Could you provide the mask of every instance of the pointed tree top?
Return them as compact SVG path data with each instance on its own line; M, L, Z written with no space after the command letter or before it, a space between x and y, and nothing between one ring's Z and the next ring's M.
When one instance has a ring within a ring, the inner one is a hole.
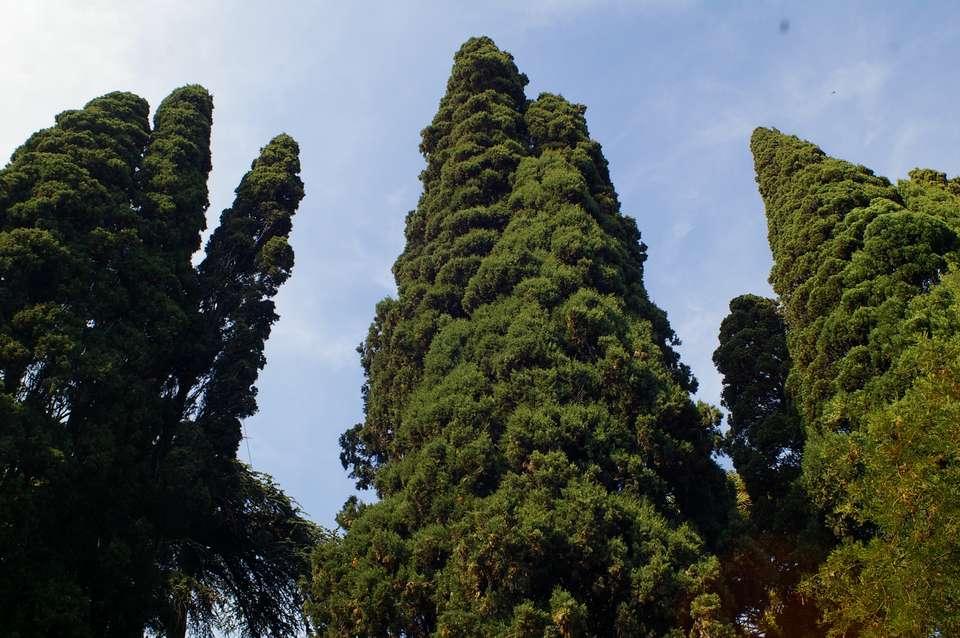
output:
M789 178L807 166L823 161L827 156L820 148L811 143L792 135L783 134L779 130L760 127L755 129L751 137L750 148L753 155L757 179L761 194L765 198L772 194L771 191L779 181Z
M212 167L210 145L213 103L211 95L200 85L188 85L175 90L163 100L156 111L151 139L144 156L139 177L142 185L143 215L147 223L146 237L169 251L179 253L180 260L185 264L200 245L202 232L206 226L205 214L208 207L207 178Z
M451 93L457 90L465 90L479 92L490 89L510 95L516 99L518 104L522 104L526 99L522 89L528 82L527 76L519 72L512 55L498 48L492 39L486 36L469 38L454 55L454 64L448 84L447 89Z
M490 98L471 101L472 97L493 92L496 96L493 101L507 106L514 111L522 111L526 103L524 88L528 82L526 75L520 73L511 54L500 50L489 37L474 37L463 44L454 57L454 62L447 84L447 89L433 122L422 131L421 152L430 160L433 153L449 142L446 138L450 135L453 121L467 119L468 114L491 109Z
M213 98L205 88L199 85L186 85L171 92L160 104L154 116L154 138L166 135L177 135L195 143L201 141L196 150L202 153L202 170L209 172L211 165L209 146L210 130L212 123Z

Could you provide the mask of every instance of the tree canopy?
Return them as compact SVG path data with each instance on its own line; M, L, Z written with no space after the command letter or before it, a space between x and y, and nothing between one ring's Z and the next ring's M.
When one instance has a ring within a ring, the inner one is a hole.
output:
M786 387L792 362L786 345L786 328L777 301L749 294L734 298L719 330L719 346L712 357L723 378L722 403L728 411L724 448L736 468L738 489L738 509L728 528L722 561L729 608L740 629L747 635L807 638L824 634L819 624L821 612L811 598L799 590L801 579L813 573L833 543L801 485L801 463L805 440L803 424Z
M381 302L361 353L368 380L364 390L366 420L343 436L343 460L361 485L374 485L381 499L372 505L350 499L338 519L345 533L321 543L315 553L309 610L320 635L465 636L660 635L718 626L717 561L711 554L732 497L723 473L711 458L717 438L717 411L689 400L695 382L672 348L677 342L662 311L650 301L642 281L645 249L633 218L622 215L599 144L588 137L583 108L549 93L529 102L522 92L527 80L489 38L473 38L460 47L436 118L424 131L421 147L427 161L419 207L407 216L407 246L394 267L399 297Z
M924 636L956 633L960 587L953 565L957 554L955 478L956 400L956 271L960 225L960 180L929 169L915 170L896 186L864 167L828 157L814 145L769 129L756 129L751 142L760 189L767 211L770 244L774 259L771 281L784 306L789 350L793 363L787 385L801 407L807 439L803 457L804 482L813 501L821 508L840 543L807 587L825 604L825 618L833 631L873 636Z
M264 364L263 345L276 318L272 298L293 267L293 254L287 242L292 217L303 195L296 142L282 134L265 146L241 182L234 205L224 212L198 268L190 264L205 226L213 99L201 86L185 86L164 99L149 126L147 102L130 93L111 93L57 116L55 126L32 135L0 173L0 568L0 634L11 636L141 636L147 630L182 636L190 623L203 634L213 626L237 625L248 635L287 635L303 624L297 580L305 567L305 551L319 535L272 481L236 460L241 419L255 413L256 377Z

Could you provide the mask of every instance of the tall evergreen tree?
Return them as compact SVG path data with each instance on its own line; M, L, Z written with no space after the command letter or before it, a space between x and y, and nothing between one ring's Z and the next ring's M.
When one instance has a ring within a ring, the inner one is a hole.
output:
M286 240L292 214L302 196L296 143L282 135L268 145L238 190L237 203L225 213L200 270L189 264L204 227L212 102L201 86L179 88L159 106L151 132L146 102L130 93L112 93L57 117L56 126L33 135L0 174L0 460L0 594L0 634L14 636L142 636L146 628L182 636L189 619L202 631L212 622L235 622L252 635L286 635L299 624L297 580L305 564L300 550L316 541L316 533L272 482L235 460L240 418L253 414L256 375L263 362L263 343L275 318L271 298L288 274L293 258Z
M137 370L145 339L131 329L147 310L133 303L125 316L127 276L140 277L152 266L143 257L135 232L136 215L130 203L138 160L149 133L146 102L132 95L117 93L94 100L83 109L59 114L56 127L35 134L15 153L2 179L3 241L3 358L4 398L12 418L3 420L5 490L20 485L4 527L11 532L3 546L6 585L9 614L2 614L12 631L69 635L94 625L105 635L131 633L131 618L141 614L153 584L149 578L123 578L126 573L144 573L145 537L140 528L135 484L141 483L134 452L151 434L128 426L127 414L148 402L139 383L125 387ZM44 607L55 591L65 591L70 610L50 615ZM39 578L15 594L29 580L33 564L40 565Z
M801 578L815 571L831 543L800 482L804 435L802 422L785 388L791 362L786 343L786 330L777 301L749 294L731 299L730 312L720 326L719 345L712 358L723 377L722 401L728 412L724 450L730 455L742 486L738 519L730 526L723 558L724 580L733 599L731 606L741 628L749 635L795 637L799 638L823 635L818 625L819 611L809 596L803 596L797 588Z
M375 319L360 355L368 380L364 390L366 419L341 437L342 459L362 488L372 486L376 467L403 452L395 436L406 400L422 376L423 358L443 318L463 316L462 299L466 285L500 234L510 215L505 203L511 188L510 177L528 148L524 119L526 75L519 73L510 55L497 49L489 39L479 38L465 43L456 56L447 91L431 124L423 131L420 149L428 163L421 175L424 190L417 209L408 213L406 229L407 245L393 267L400 294L398 299L384 299L377 307ZM377 483L376 489L383 494L390 488Z
M197 336L187 353L186 365L172 369L165 413L174 415L168 465L161 473L165 504L180 513L178 526L164 532L163 561L168 581L175 583L179 613L160 622L161 627L183 631L188 615L200 624L213 624L221 611L236 619L248 636L288 636L299 628L301 599L297 579L303 572L305 555L302 550L317 541L316 531L298 516L297 507L266 477L253 473L235 459L241 436L241 420L256 412L256 377L265 363L264 346L276 317L272 299L293 268L293 253L287 241L294 212L303 195L297 145L290 136L279 135L266 146L239 185L233 206L225 211L206 248L206 257L197 268L199 301L192 309L200 321L191 328ZM191 482L203 485L206 489L183 498Z
M915 171L896 187L866 169L828 157L813 145L775 131L757 129L752 141L758 180L767 211L774 262L771 282L785 304L789 348L794 361L790 385L802 402L807 436L803 472L811 495L825 511L842 541L810 586L828 606L827 617L836 631L858 631L865 635L946 635L956 630L958 581L953 569L927 570L933 556L940 565L959 550L950 524L953 498L936 485L951 480L955 419L951 423L953 370L949 364L935 370L917 361L916 352L930 352L930 342L941 343L943 353L950 353L956 332L952 319L953 287L941 278L957 265L960 210L957 182L930 170ZM906 496L923 494L930 509L920 514ZM932 388L939 384L943 395L935 400ZM944 438L934 441L931 431Z
M784 499L800 476L804 437L802 423L786 391L786 380L792 365L786 342L786 331L776 301L755 295L742 295L730 301L730 312L720 326L719 345L712 358L723 378L722 403L729 412L725 447L746 487L757 515L770 528L790 529L798 523L789 516L796 513L794 509L784 507Z
M460 48L437 118L422 136L427 165L420 208L407 217L407 247L395 267L400 297L381 303L362 354L369 381L365 389L367 420L344 437L344 458L361 484L374 484L382 499L372 506L349 501L338 519L346 534L321 544L315 553L310 612L321 635L463 636L630 635L723 631L716 620L718 597L711 592L718 565L709 553L728 506L725 476L710 458L716 438L717 413L688 399L694 382L672 348L676 341L663 313L651 303L641 281L645 254L634 220L621 214L600 146L588 136L583 107L546 93L528 105L513 61L487 38L474 38Z

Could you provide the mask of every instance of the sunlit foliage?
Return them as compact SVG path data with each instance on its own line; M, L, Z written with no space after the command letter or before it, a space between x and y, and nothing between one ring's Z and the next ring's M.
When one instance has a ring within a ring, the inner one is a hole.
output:
M529 102L522 92L527 80L489 38L474 38L460 48L437 117L424 131L421 147L427 161L420 204L407 218L407 246L394 267L399 295L380 304L361 356L367 373L365 421L343 436L343 459L361 486L373 485L382 500L369 506L351 499L338 518L344 535L321 544L315 553L310 612L321 635L442 636L492 636L683 635L689 631L717 637L727 630L719 623L718 564L710 552L724 524L732 496L723 473L711 458L717 438L718 412L689 400L695 383L673 349L676 341L663 312L652 304L643 285L644 248L634 220L621 214L600 146L588 136L583 107L547 93Z

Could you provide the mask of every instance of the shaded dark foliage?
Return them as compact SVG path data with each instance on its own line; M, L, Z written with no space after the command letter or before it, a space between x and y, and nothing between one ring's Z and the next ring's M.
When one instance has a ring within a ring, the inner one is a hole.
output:
M225 211L199 268L190 265L205 223L212 101L203 87L187 86L175 91L158 107L151 130L146 102L130 93L112 93L57 116L54 127L36 133L18 150L0 174L0 542L0 634L11 636L142 636L146 628L181 636L190 622L202 633L214 624L237 624L249 635L286 635L303 625L296 579L304 572L305 549L318 539L316 531L270 480L235 460L241 419L256 411L254 382L264 364L263 347L276 316L271 299L290 272L294 256L287 242L291 218L303 194L296 142L282 134L268 144L238 187L234 205Z

